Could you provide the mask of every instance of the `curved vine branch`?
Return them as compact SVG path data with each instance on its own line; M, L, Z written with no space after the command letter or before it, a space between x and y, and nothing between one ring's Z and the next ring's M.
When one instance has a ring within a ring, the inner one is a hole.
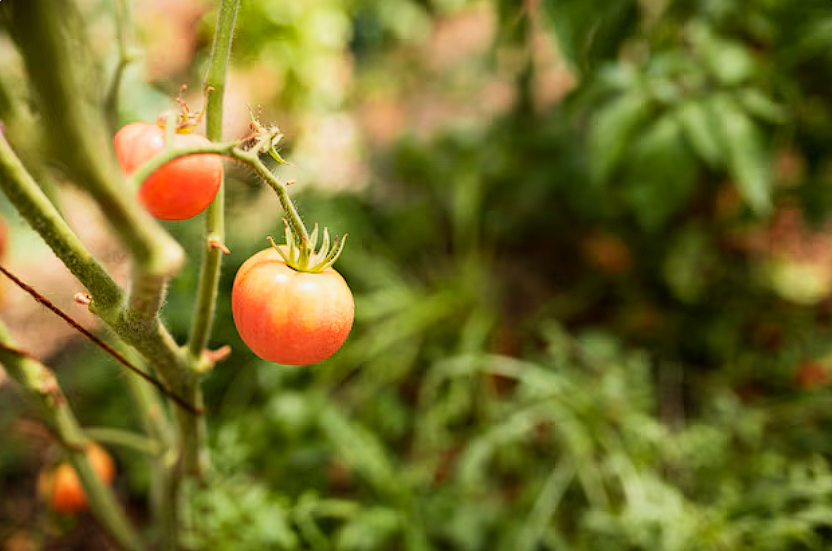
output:
M301 241L302 246L308 245L309 234L301 218L288 193L287 184L279 180L263 161L260 157L266 138L262 138L255 142L253 147L246 147L249 142L245 140L183 147L169 147L142 165L131 175L129 185L136 190L151 174L169 162L181 157L203 154L216 154L229 158L245 165L255 172L265 183L274 190L283 209L286 214L288 222L294 233Z
M164 384L135 366L114 348L89 331L43 296L0 264L0 272L8 278L37 301L62 319L74 329L83 335L128 369L152 385L169 398L178 406L195 415L201 415L205 412L200 408L195 407L184 399L167 389Z

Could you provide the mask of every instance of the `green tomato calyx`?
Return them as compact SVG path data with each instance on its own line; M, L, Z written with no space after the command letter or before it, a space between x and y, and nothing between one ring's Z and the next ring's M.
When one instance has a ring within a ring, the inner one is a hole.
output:
M316 223L311 234L305 239L297 235L284 219L286 245L278 245L272 237L268 237L271 246L275 249L287 265L296 271L312 273L319 273L331 267L337 261L345 246L347 234L340 238L336 237L331 238L328 229L324 228L323 232L319 232L318 224ZM318 243L320 236L320 246Z

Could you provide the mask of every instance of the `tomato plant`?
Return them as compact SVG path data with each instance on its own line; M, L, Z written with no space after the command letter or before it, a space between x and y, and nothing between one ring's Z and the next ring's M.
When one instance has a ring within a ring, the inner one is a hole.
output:
M81 512L86 509L87 499L80 480L74 468L68 462L62 462L52 472L42 473L39 483L41 496L47 500L50 507L56 512L69 514ZM97 475L107 484L111 483L114 477L115 471L114 463L106 450L97 444L90 444L86 451L87 457Z
M256 355L268 361L292 365L306 365L319 362L329 357L339 349L349 334L354 318L354 301L349 287L341 275L330 266L316 273L300 271L290 267L281 253L273 247L258 252L242 264L234 280L232 292L232 311L235 324L242 339Z
M200 213L211 203L218 192L222 177L222 159L216 154L194 154L174 160L162 166L143 182L139 191L139 199L148 211L158 219L174 221L188 219ZM165 131L157 125L143 122L135 122L125 126L118 131L114 139L116 157L125 174L132 174L138 167L158 154L165 148ZM192 133L174 133L173 147L192 147L211 143L203 136Z

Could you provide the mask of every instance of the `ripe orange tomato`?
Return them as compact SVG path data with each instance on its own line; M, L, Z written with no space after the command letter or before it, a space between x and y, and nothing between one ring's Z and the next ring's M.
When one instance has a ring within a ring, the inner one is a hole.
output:
M351 329L354 317L354 301L351 291L342 276L330 267L318 273L299 272L289 267L274 248L267 248L253 255L238 270L232 288L232 312L236 327L242 339L256 355L268 361L291 365L306 365L319 362L333 355L345 341Z
M195 216L204 210L213 200L219 189L222 178L222 161L220 156L212 154L200 154L183 157L165 164L144 181L139 191L139 200L154 217L163 220L183 220ZM142 164L161 152L165 147L165 131L157 125L143 122L129 123L119 130L114 139L117 161L126 175L132 174ZM210 144L206 137L194 133L183 134L175 133L173 145L183 147Z
M81 512L87 508L87 500L80 480L74 468L68 462L62 462L50 473L42 473L39 483L39 490L54 511L69 514ZM108 453L100 446L93 443L88 446L86 451L87 457L98 476L107 484L111 483L115 474L115 468L112 460Z

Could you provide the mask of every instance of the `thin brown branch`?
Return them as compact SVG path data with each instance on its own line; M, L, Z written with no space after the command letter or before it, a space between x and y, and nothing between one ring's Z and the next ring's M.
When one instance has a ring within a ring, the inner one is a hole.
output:
M20 279L0 264L0 271L15 284L52 312L127 368L155 387L161 392L170 398L177 405L195 415L204 415L204 410L189 403L166 388L165 385L134 365L110 345L82 326L74 319L63 311L32 287ZM8 351L26 357L31 358L30 354L25 351L3 347Z

